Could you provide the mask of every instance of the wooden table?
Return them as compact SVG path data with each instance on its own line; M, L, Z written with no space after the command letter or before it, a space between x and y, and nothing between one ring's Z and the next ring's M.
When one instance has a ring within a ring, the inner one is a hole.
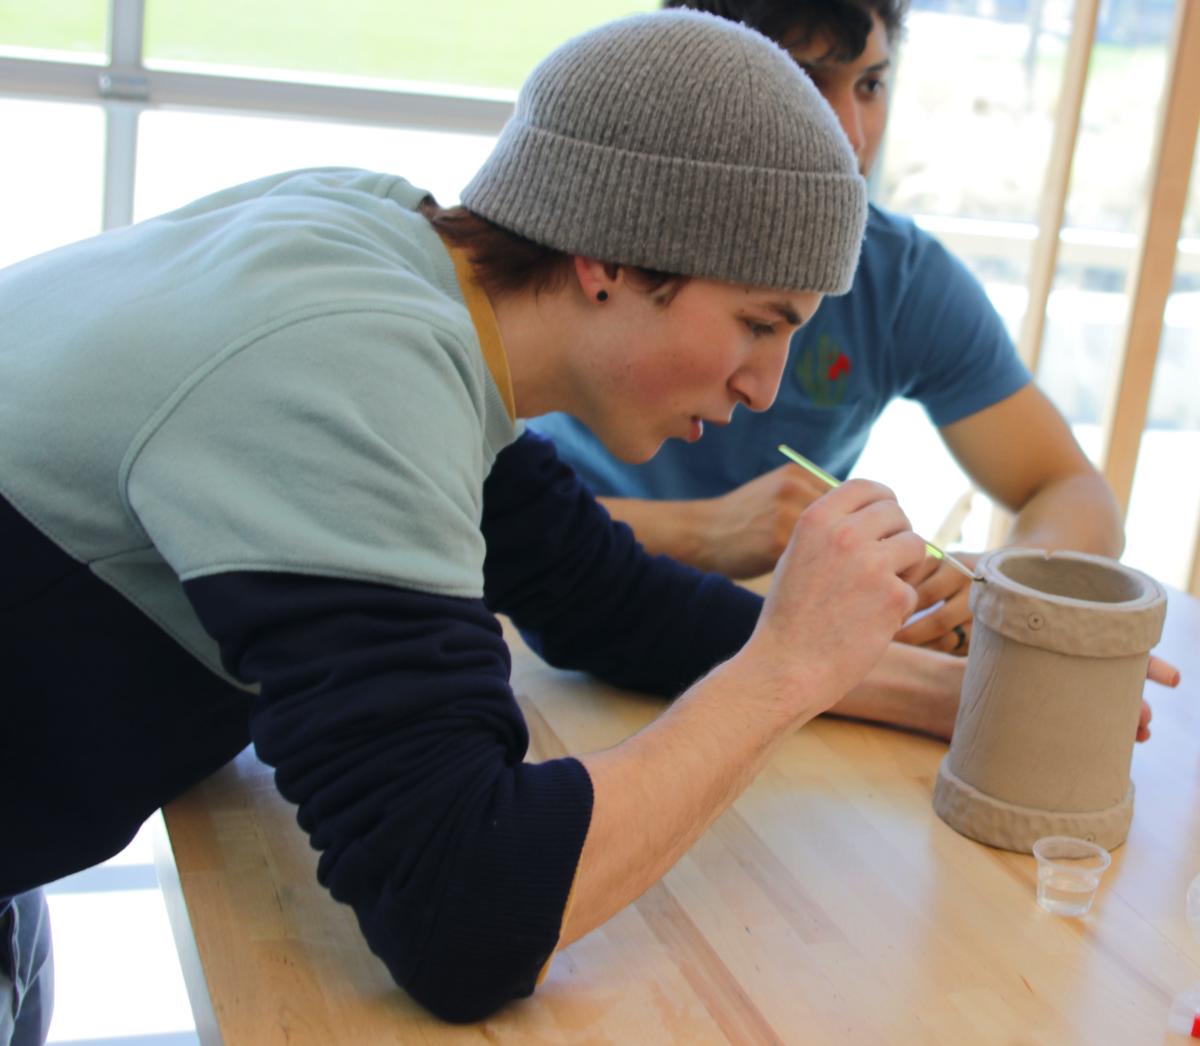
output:
M986 848L954 833L931 811L930 790L946 745L925 737L824 717L791 737L753 785L663 880L606 925L559 954L539 992L477 1026L455 1027L437 1023L397 989L361 940L349 909L334 903L314 881L315 856L264 766L249 751L164 811L175 862L166 851L159 865L202 1042L244 1046L275 1044L496 1042L513 1043L1113 1043L1187 1042L1164 1031L1171 996L1200 980L1200 950L1184 920L1184 894L1200 863L1200 601L1172 591L1161 653L1182 668L1185 682L1174 693L1152 687L1154 737L1135 751L1136 808L1128 843L1116 851L1092 914L1080 920L1055 917L1036 907L1034 858ZM513 682L528 718L536 758L612 745L654 717L661 703L553 670L515 648Z

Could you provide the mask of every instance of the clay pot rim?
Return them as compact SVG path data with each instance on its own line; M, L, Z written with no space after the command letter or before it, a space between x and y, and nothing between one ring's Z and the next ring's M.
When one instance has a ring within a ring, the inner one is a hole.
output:
M1167 596L1165 588L1153 578L1112 558L1083 552L1064 550L1051 551L1013 546L992 551L981 557L976 567L977 573L986 581L996 580L1021 593L1056 605L1101 610L1108 608L1123 611L1133 610L1156 603ZM1114 602L1087 600L1046 591L1021 583L999 568L1006 563L1016 559L1049 561L1056 559L1090 563L1122 575L1141 584L1141 593L1132 599Z

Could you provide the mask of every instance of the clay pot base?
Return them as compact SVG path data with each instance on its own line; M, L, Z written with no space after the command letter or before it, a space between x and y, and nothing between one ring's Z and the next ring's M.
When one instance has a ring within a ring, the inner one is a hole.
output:
M1045 836L1064 835L1088 840L1111 850L1121 845L1127 836L1133 815L1134 784L1130 782L1127 794L1121 802L1104 810L1092 812L1054 812L1017 805L984 794L953 774L945 758L940 766L933 796L933 808L940 818L961 834L987 845L1029 854L1035 841Z

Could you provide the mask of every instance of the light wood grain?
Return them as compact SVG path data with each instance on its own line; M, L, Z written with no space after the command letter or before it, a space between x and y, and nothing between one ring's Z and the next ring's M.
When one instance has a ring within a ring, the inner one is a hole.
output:
M1185 670L1182 688L1156 695L1153 739L1135 751L1136 809L1130 838L1115 855L1094 911L1083 920L1057 919L1035 906L1033 858L990 849L953 833L931 810L931 783L947 746L926 737L825 717L792 736L752 786L660 883L603 927L559 954L538 993L474 1027L450 1027L431 1018L392 985L382 965L366 950L349 910L333 902L314 882L315 856L264 766L249 752L165 810L177 868L175 911L188 915L176 929L186 953L193 933L197 960L184 965L191 993L202 1001L201 1040L237 1046L349 1043L945 1043L1147 1043L1164 1041L1167 1006L1174 993L1200 980L1200 947L1192 941L1182 910L1187 884L1200 869L1200 601L1172 592L1162 651ZM519 645L515 640L513 681L529 723L536 758L614 744L658 714L661 702L550 669Z

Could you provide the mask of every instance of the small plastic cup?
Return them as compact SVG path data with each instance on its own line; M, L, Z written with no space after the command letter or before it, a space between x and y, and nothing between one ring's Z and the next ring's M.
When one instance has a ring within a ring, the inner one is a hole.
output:
M1105 848L1083 839L1065 836L1049 836L1036 841L1032 848L1038 864L1037 895L1038 904L1047 911L1061 916L1078 917L1085 915L1090 909L1102 875L1111 863L1111 856Z
M1195 939L1200 943L1200 874L1192 880L1186 895L1186 916Z
M1178 1034L1200 1039L1200 987L1194 987L1176 995L1172 1002L1168 1017L1168 1031Z

